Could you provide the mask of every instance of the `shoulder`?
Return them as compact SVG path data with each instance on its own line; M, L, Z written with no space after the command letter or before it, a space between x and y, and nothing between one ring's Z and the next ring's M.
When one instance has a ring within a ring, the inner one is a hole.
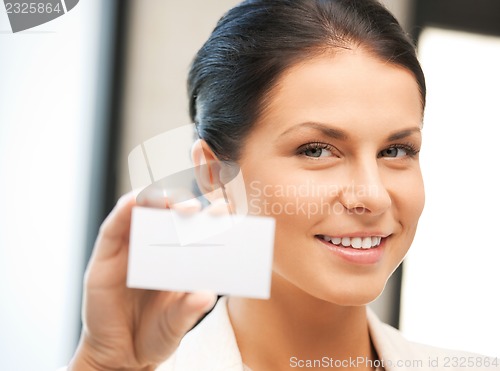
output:
M500 359L489 357L474 353L431 346L414 342L407 340L400 331L380 321L372 311L368 308L367 313L370 330L370 334L375 347L380 358L384 360L387 365L386 370L440 370L459 371L474 370L500 370Z

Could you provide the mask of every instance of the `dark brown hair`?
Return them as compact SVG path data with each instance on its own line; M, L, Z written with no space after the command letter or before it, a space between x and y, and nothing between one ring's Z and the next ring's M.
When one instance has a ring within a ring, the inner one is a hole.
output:
M247 0L227 12L219 21L209 38L197 54L192 63L188 80L189 107L191 119L196 125L199 136L206 140L219 159L237 161L246 136L262 111L265 97L285 70L296 62L307 59L319 54L340 48L344 49L359 45L364 47L377 58L403 67L412 72L419 86L423 108L425 104L426 90L424 75L416 56L414 44L390 12L376 0Z

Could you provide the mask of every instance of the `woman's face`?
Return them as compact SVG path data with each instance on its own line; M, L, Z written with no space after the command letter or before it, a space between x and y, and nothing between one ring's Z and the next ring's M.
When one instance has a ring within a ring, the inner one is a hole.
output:
M421 143L422 106L418 86L413 75L405 69L376 59L361 48L310 59L289 68L269 95L265 111L246 140L239 163L245 182L250 215L272 215L276 220L276 231L273 273L273 294L282 289L298 288L318 298L341 305L362 305L374 300L382 291L388 278L400 263L410 247L424 204L424 192L418 156Z

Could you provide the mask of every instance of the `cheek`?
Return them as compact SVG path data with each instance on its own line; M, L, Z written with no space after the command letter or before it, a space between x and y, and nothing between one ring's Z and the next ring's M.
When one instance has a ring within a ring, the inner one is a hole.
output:
M258 178L250 178L246 181L246 185L249 214L256 215L266 215L275 217L279 226L280 222L292 223L295 221L303 223L310 224L316 219L325 213L331 205L327 197L321 193L322 189L320 185L297 172L292 176L283 171L282 172L268 173Z
M391 179L389 191L393 204L392 208L395 218L403 228L403 235L410 240L408 242L408 247L414 237L419 219L423 210L425 202L425 196L423 180L419 169Z
M412 176L410 176L406 179L405 184L401 185L400 190L399 202L401 206L400 207L404 220L410 225L416 225L417 224L424 207L425 201L425 196L423 180L420 171L418 171Z

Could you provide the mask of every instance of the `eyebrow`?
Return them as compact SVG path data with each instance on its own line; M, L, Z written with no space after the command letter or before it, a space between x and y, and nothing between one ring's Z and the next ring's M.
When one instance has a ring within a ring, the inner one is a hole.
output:
M419 127L411 127L413 128L409 128L397 131L392 134L388 137L388 141L393 141L402 139L406 138L410 136L414 133L421 133L421 128Z
M319 131L326 136L331 138L340 140L345 141L349 138L346 132L340 129L331 127L331 126L326 124L314 122L306 122L304 123L298 124L288 129L281 133L279 137L286 135L299 130L302 128L310 128ZM415 133L421 133L421 127L409 127L411 128L402 129L390 134L387 139L387 141L393 141L402 139L410 136Z
M304 123L298 124L288 129L281 133L279 137L283 136L301 129L303 127L315 129L315 130L319 131L326 136L336 139L341 140L348 140L348 135L343 131L325 124L314 122L306 122Z

